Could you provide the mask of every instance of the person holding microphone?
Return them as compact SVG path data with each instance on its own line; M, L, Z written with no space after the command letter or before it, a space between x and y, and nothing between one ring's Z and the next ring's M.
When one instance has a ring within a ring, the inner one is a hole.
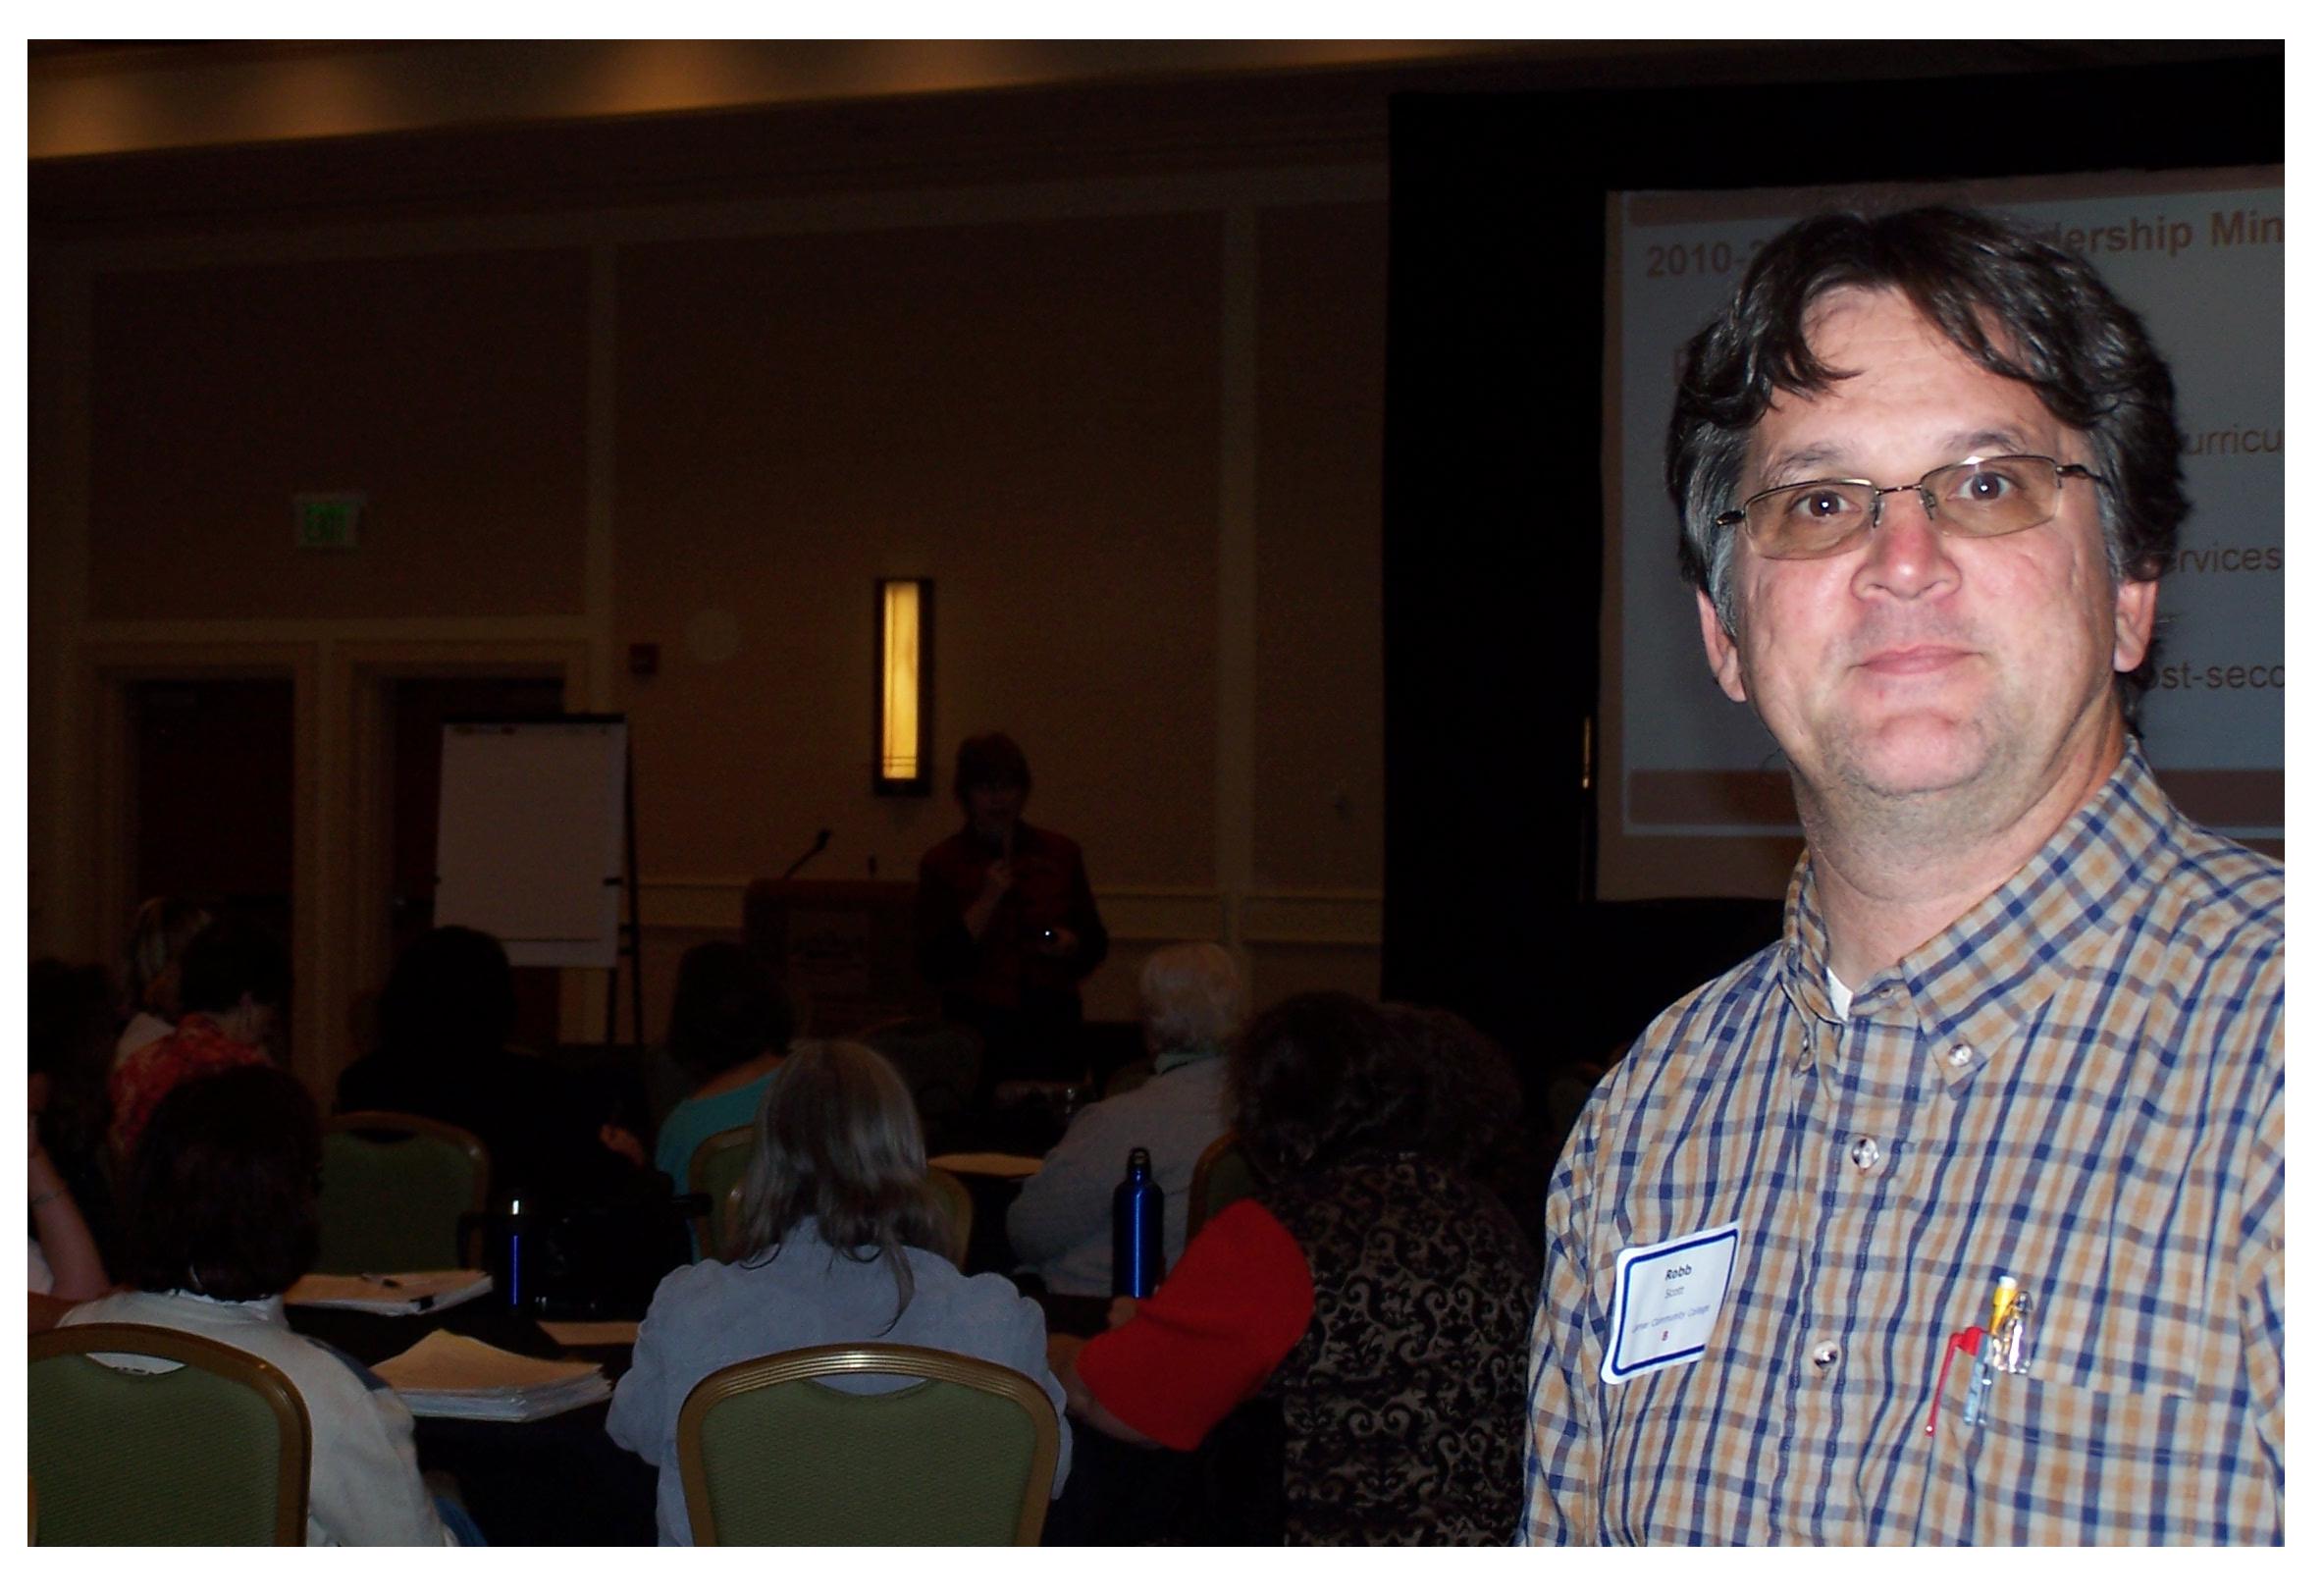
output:
M944 1016L976 1028L985 1042L984 1078L1060 1078L1078 1073L1071 1042L1083 1017L1079 983L1101 964L1109 946L1077 842L1058 832L1027 824L1021 816L1032 782L1026 755L1010 736L996 731L968 737L957 754L954 792L964 814L963 829L929 849L921 862L915 916L915 946L919 971L940 993Z

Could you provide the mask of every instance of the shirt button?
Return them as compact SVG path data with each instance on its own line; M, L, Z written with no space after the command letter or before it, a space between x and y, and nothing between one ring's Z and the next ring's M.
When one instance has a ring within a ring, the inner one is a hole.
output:
M1875 1168L1881 1160L1883 1153L1879 1142L1872 1137L1867 1136L1856 1139L1849 1152L1851 1160L1858 1169L1869 1172Z
M1974 1061L1975 1055L1974 1049L1968 1043L1957 1043L1951 1048L1946 1057L1947 1066L1956 1071L1965 1069Z
M1826 1340L1816 1345L1811 1352L1812 1362L1819 1369L1828 1368L1837 1362L1840 1355L1840 1347L1837 1342Z

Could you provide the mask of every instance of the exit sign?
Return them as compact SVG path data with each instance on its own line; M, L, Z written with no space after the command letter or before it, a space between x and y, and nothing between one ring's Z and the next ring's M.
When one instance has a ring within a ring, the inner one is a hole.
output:
M361 493L337 492L293 495L294 545L301 550L348 551L357 547L359 521L365 499Z

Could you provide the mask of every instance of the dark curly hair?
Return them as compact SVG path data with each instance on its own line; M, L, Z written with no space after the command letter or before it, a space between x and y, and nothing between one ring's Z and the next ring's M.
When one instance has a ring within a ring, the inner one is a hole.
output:
M1844 289L1897 292L1964 353L1990 372L2031 386L2054 417L2086 435L2102 484L2098 496L2109 565L2115 580L2154 580L2168 567L2189 505L2182 490L2173 381L2138 315L2116 298L2086 261L2000 218L1946 206L1875 215L1832 213L1807 218L1759 250L1729 304L1687 345L1667 437L1666 483L1681 515L1680 567L1713 602L1725 628L1735 629L1731 536L1714 521L1737 503L1750 438L1777 391L1818 395L1852 374L1819 363L1809 342L1814 312L1826 294ZM2128 674L2136 687L2151 680L2151 661Z
M1382 1007L1400 1045L1414 1055L1427 1086L1427 1097L1419 1150L1455 1168L1479 1168L1499 1158L1522 1133L1523 1096L1512 1063L1505 1051L1467 1020L1447 1010L1392 1003Z
M314 1101L296 1079L272 1067L244 1066L178 1086L157 1106L139 1142L127 1180L129 1283L147 1292L186 1289L219 1300L258 1300L281 1293L312 1266L318 1248L317 1181L320 1167L320 1130Z
M1293 995L1248 1022L1231 1049L1228 1076L1235 1133L1261 1178L1271 1181L1361 1150L1419 1151L1429 1143L1425 1064L1376 1004L1349 994L1326 991Z

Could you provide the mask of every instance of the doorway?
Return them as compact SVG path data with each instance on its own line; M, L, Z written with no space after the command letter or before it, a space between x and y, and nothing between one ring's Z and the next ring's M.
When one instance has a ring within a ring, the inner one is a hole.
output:
M271 931L289 954L295 947L293 914L293 852L295 776L294 683L289 678L141 678L124 683L129 758L128 804L129 906L159 896L189 897L251 920ZM286 1012L273 1045L286 1065L292 1029ZM127 930L126 916L112 933Z

